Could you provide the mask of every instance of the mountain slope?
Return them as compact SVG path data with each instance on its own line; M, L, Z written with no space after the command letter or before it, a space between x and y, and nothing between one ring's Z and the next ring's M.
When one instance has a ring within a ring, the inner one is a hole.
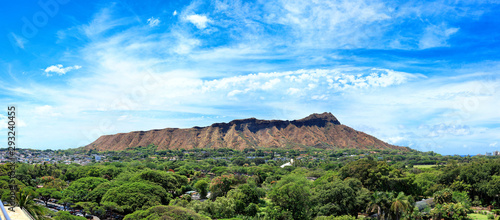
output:
M216 123L206 127L195 127L186 129L170 128L146 131L139 131L102 136L92 143L86 146L87 149L95 149L100 151L113 150L124 150L130 147L145 146L152 144L158 145L158 150L167 149L217 148L228 148L241 150L247 148L265 147L276 148L290 147L295 148L303 148L309 146L332 149L337 148L349 148L366 149L370 148L383 149L407 149L386 143L374 137L341 124L330 112L321 114L313 114L303 119L290 121L276 120L259 120L254 118L235 120L228 123Z

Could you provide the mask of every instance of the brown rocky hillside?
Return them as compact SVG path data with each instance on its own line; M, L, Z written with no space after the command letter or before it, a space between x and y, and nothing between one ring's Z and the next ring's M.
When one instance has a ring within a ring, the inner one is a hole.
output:
M330 112L321 114L313 114L303 119L290 121L276 120L259 120L254 118L235 120L228 123L216 123L206 127L195 127L186 129L170 128L146 131L139 131L102 136L92 143L86 146L87 149L95 149L100 151L113 150L124 150L128 148L154 144L158 146L158 150L167 149L217 148L228 148L241 150L247 148L265 147L270 148L292 148L301 149L310 146L329 149L338 148L349 148L366 149L370 148L381 149L407 149L386 143L374 137L341 124Z

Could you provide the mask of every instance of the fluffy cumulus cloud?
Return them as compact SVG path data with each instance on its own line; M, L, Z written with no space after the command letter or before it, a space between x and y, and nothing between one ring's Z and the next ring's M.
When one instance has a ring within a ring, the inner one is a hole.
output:
M393 86L402 84L410 80L421 77L421 75L394 71L386 69L364 68L356 68L350 67L348 68L318 69L310 70L302 70L282 72L262 73L223 78L204 82L202 88L202 92L221 91L229 91L228 96L234 96L240 94L245 94L252 91L258 91L263 92L272 91L273 94L280 93L297 96L304 92L304 94L313 94L311 97L316 100L326 100L330 95L334 95L339 92L351 92L362 89Z
M194 14L192 15L187 15L185 19L193 24L199 29L204 29L208 26L206 25L212 21L206 17L208 16L202 15Z
M152 17L147 20L149 26L151 27L155 27L159 25L160 23L160 22L159 18L156 18Z
M63 65L59 64L55 65L53 65L46 68L44 71L47 77L48 76L52 76L53 74L54 73L58 75L63 75L72 70L76 70L81 68L81 66L77 65L72 66L68 67L63 67Z

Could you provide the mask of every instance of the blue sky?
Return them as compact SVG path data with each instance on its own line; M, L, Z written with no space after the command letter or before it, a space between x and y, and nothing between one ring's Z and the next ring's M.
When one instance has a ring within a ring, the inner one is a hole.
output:
M253 117L261 119L300 119L312 113L331 112L344 124L365 132L393 144L444 154L476 154L500 150L500 83L499 77L500 57L500 1L379 1L375 0L321 1L101 1L42 0L38 1L8 1L0 14L2 22L0 48L0 103L5 106L15 104L19 109L18 146L22 148L63 149L84 146L104 134L173 127L206 126L216 122L227 122L233 119ZM0 123L6 125L6 110L0 113ZM6 126L1 126L0 138L6 140Z

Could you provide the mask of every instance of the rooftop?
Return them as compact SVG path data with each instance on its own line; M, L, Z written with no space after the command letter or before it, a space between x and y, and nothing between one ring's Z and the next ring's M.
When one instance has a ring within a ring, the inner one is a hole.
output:
M0 210L2 218L3 219L7 219L5 215L6 214L13 220L32 220L25 212L18 207L16 207L15 206L14 211L9 210L10 206L5 206L5 209L1 209ZM8 213L4 213L4 210L7 212Z
M33 219L29 217L27 213L25 213L22 209L18 207L14 207L13 210L9 210L12 208L9 206L3 206L3 203L0 199L0 219L15 220L31 220Z

